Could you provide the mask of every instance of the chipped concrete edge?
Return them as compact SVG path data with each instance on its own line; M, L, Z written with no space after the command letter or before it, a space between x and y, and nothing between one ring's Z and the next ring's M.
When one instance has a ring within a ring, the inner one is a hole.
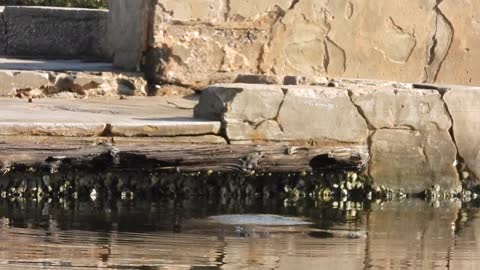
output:
M129 72L87 72L76 71L66 72L24 70L0 70L0 97L38 98L51 97L62 97L65 93L67 97L73 97L82 98L90 96L113 96L117 95L134 96L146 96L148 93L148 84L144 77L143 73Z

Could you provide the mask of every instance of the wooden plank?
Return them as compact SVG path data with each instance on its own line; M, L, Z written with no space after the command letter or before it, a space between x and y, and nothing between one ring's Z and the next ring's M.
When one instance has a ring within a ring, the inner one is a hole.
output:
M8 138L2 137L0 141L0 162L3 172L13 167L31 167L61 169L67 167L84 167L120 169L162 170L184 172L212 170L222 172L293 172L336 169L358 171L365 167L369 157L367 146L362 145L350 146L295 146L273 145L214 145L176 144L156 143L154 139L142 142L114 144L94 142L95 140L68 138L70 139L58 138L54 140L22 140L18 138Z

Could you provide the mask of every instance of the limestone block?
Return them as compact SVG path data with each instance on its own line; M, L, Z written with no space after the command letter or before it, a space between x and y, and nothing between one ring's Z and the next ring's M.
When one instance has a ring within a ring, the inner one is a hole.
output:
M451 121L446 109L440 93L436 90L416 89L408 89L382 85L374 86L364 86L356 87L351 90L352 96L352 101L358 106L374 129L391 128L406 128L420 131L433 130L448 131L451 126Z
M299 141L308 142L315 141L341 143L367 143L368 129L364 120L351 101L346 90L316 86L287 86L244 84L225 84L211 87L203 92L195 109L195 117L213 120L223 119L228 138L231 142L262 141Z
M442 1L438 7L440 12L439 16L444 25L444 28L450 29L455 33L444 37L445 48L446 52L443 58L441 58L441 69L438 70L438 82L445 83L456 83L480 85L480 76L478 76L478 70L480 70L480 50L477 45L480 44L480 1L469 1L468 4L458 0L452 1Z
M416 80L422 76L424 67L426 63L425 51L430 47L429 40L433 27L429 27L435 16L433 9L435 1L431 0L427 1L419 0L412 1L406 0L391 2L379 2L371 5L359 0L320 1L312 0L305 0L300 2L282 18L282 23L274 26L272 41L267 48L262 68L263 72L269 72L285 74L293 73L297 74L357 77L383 78L401 80ZM403 10L408 9L408 16L398 16L401 12Z
M341 51L345 52L345 57L338 58L335 54L329 53L328 62L330 67L332 59L340 62L345 59L344 66L346 71L335 74L345 77L373 78L410 82L426 79L424 68L429 62L426 53L433 45L432 37L435 31L437 14L434 7L437 1L433 0L412 0L386 1L367 3L361 0L341 0L337 1L328 1L326 17L329 26L328 39L333 43L329 46L333 48L335 43Z
M49 78L48 73L44 72L30 71L0 71L0 96L10 96L15 94L15 89L38 88L49 83Z
M284 136L292 140L320 140L343 142L363 143L367 141L368 129L365 121L353 104L350 99L347 91L343 89L318 86L289 86L282 106L278 116L278 121L283 130Z
M458 191L461 185L454 163L456 160L456 148L449 133L444 131L431 131L391 130L383 129L375 132L371 139L371 158L369 166L369 173L375 185L384 185L390 188L397 189L404 189L408 192L422 192L434 185L438 185L445 190L454 189Z
M194 117L212 120L222 120L228 123L237 121L248 123L249 125L256 126L267 120L275 118L277 116L280 105L284 99L284 94L280 86L270 85L244 84L225 84L221 85L215 85L202 92L199 103L194 110Z
M248 144L253 143L276 142L287 143L290 139L286 137L282 130L280 124L275 120L268 120L264 121L257 125L252 125L240 120L236 120L230 119L227 123L225 129L227 135L229 139L232 144Z
M480 88L455 88L444 94L444 99L446 103L453 120L453 132L456 144L458 148L459 154L464 160L469 169L474 173L477 178L480 178L480 138L479 134L480 128Z

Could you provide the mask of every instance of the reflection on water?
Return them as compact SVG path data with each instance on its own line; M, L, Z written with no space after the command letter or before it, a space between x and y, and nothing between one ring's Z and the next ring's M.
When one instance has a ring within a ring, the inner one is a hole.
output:
M476 239L480 229L479 211L472 207L462 209L457 202L445 202L434 206L419 200L406 200L401 202L368 205L361 210L342 210L333 208L328 204L308 203L286 206L281 201L259 202L255 206L215 204L201 201L165 202L120 201L116 202L76 202L68 204L64 202L0 202L0 269L267 269L476 269L480 267L480 238ZM257 214L261 213L304 217L312 221L313 225L274 227L254 225L220 225L207 218L213 215L241 213Z

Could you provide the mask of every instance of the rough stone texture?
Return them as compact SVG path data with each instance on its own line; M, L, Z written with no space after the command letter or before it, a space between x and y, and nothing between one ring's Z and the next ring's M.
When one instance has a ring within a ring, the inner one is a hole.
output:
M109 14L108 27L109 41L114 55L113 60L114 66L127 70L132 70L139 71L142 55L147 46L149 15L149 9L151 6L151 0L109 0Z
M480 43L480 1L472 1L450 0L441 2L438 7L440 21L445 29L452 31L444 45L448 48L447 53L441 63L441 67L438 72L438 81L442 83L455 83L479 85L480 81L478 70L480 70L480 51L478 47Z
M360 0L341 0L335 1L319 0L276 0L254 1L192 0L177 1L169 0L155 0L155 5L150 36L147 69L153 79L159 82L176 83L201 88L206 85L211 76L229 76L233 73L247 73L273 75L306 75L374 78L409 82L442 82L468 84L480 84L480 77L474 74L479 68L480 51L474 45L479 43L480 24L479 5L476 1L399 0L370 3Z
M10 96L16 94L16 89L32 88L38 88L49 83L49 78L48 73L44 72L22 71L23 72L15 71L0 71L0 96Z
M71 123L0 123L0 136L21 136L25 135L40 136L51 136L74 137L86 137L97 136L101 135L105 128L106 124L94 123L75 123L69 122Z
M344 89L315 86L289 86L282 106L278 115L278 122L285 137L295 140L305 139L334 141L359 143L366 142L368 134L368 130L365 120L359 113L349 98L348 92Z
M479 134L480 128L480 88L473 88L467 89L463 88L455 88L444 94L444 99L446 103L453 120L453 132L455 141L458 148L459 154L463 159L468 167L475 175L479 180L480 176L480 138Z
M261 29L250 30L240 29L232 29L221 31L213 27L190 25L176 25L162 24L160 29L155 30L159 33L155 38L159 44L148 51L146 58L146 72L150 78L160 83L187 85L198 89L208 86L211 82L211 78L215 76L221 76L229 78L231 73L257 73L256 61L258 54L266 40L267 30Z
M111 124L111 132L113 136L130 137L142 137L181 136L190 136L201 135L218 134L221 127L221 122L207 121L204 122L200 121L151 121L148 123L122 123L122 121L117 121L118 123Z
M376 185L384 185L390 188L397 189L403 189L408 192L422 192L434 185L438 185L443 189L447 190L451 189L458 190L461 186L454 163L456 159L457 150L448 132L440 131L435 132L433 131L425 132L406 130L386 130L377 130L372 137L371 142L371 161L369 165L369 173Z
M380 85L378 86L364 86L351 88L352 100L361 110L369 123L374 129L378 129L389 128L387 129L402 128L411 129L419 131L433 130L448 131L451 126L451 120L446 109L440 93L436 90L414 89L405 89L396 87Z
M119 73L115 72L102 72L98 73L84 72L63 72L59 73L40 71L19 71L5 70L0 72L0 96L14 96L43 97L56 95L67 92L73 95L84 96L112 96L116 95L139 96L147 94L147 83L142 73L123 72Z
M215 135L203 135L199 136L181 136L159 137L150 137L146 138L138 137L114 137L113 139L116 145L129 144L152 144L167 143L171 143L175 144L175 143L198 144L227 144L227 141L223 137Z
M244 84L225 84L210 87L202 93L199 104L194 111L196 117L212 120L223 120L227 136L231 142L260 141L283 141L353 143L366 143L368 131L365 121L350 100L348 93L345 89L340 89L316 86L284 86Z
M3 24L6 29L0 35L7 35L2 39L6 39L6 45L5 54L9 56L57 57L58 58L95 58L110 59L110 48L106 37L107 27L107 17L108 11L104 10L78 9L74 9L43 7L23 7L7 6L2 13Z
M444 188L457 188L459 184L457 171L453 164L456 159L456 147L449 131L452 126L452 121L440 92L431 85L418 85L398 84L390 82L354 81L342 80L341 84L349 89L352 100L367 121L371 130L376 132L370 139L371 147L370 174L375 184L387 186L391 188L408 188L410 192L419 192L435 184L439 185Z
M281 86L246 84L227 84L223 85L214 85L202 92L199 103L194 110L194 117L217 121L241 120L256 125L267 119L273 118L277 115L279 107L284 97Z

